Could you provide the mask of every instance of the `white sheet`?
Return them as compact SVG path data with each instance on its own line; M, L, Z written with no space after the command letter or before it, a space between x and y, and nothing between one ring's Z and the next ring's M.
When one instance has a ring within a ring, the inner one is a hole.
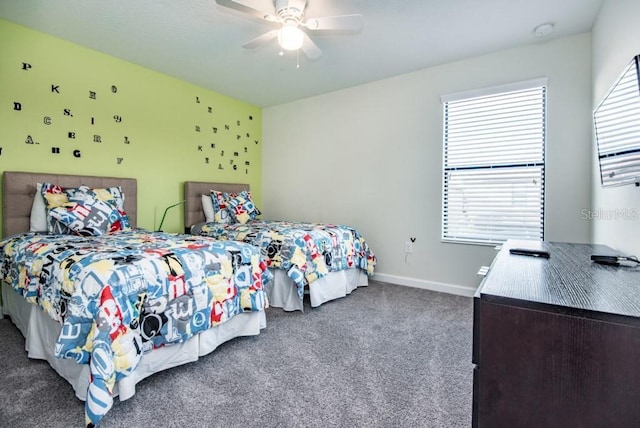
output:
M235 316L221 325L193 337L184 343L160 348L144 355L135 371L117 383L114 389L114 396L118 395L121 401L131 398L135 393L135 387L138 382L154 373L189 362L195 361L200 357L213 351L221 344L233 338L240 336L258 335L261 329L266 327L265 311L243 313ZM54 356L54 346L61 328L59 324L53 321L36 306L27 302L5 284L0 284L3 305L2 312L8 315L25 337L25 348L30 358L47 360L58 373L71 384L77 397L84 401L86 397L89 380L89 366L79 364L67 359L59 359Z
M316 307L328 301L343 297L349 294L358 287L368 285L368 277L366 273L360 269L354 268L341 271L333 272L309 284L309 293L312 307ZM303 310L303 302L299 297L297 293L296 287L292 280L287 276L285 271L280 269L269 269L274 276L274 280L265 287L269 300L270 306L281 308L287 311Z

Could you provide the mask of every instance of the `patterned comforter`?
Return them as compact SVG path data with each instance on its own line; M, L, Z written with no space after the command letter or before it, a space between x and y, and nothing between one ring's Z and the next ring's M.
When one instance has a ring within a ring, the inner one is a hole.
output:
M116 381L132 372L136 367L143 353L155 348L182 342L204 330L220 324L237 314L263 310L268 305L263 285L273 277L256 247L236 242L218 242L202 237L130 230L109 235L89 237L29 233L8 238L0 242L0 277L27 300L37 305L63 327L56 343L56 357L74 360L81 364L90 364L91 377L85 408L86 426L95 426L113 405L112 391Z
M249 243L259 248L269 267L286 270L287 274L297 286L298 295L302 300L305 286L330 272L353 268L359 268L372 275L377 260L362 235L354 228L342 225L280 221L254 220L245 224L235 223L231 224L209 223L202 223L194 226L192 233L210 237L220 240L231 240Z

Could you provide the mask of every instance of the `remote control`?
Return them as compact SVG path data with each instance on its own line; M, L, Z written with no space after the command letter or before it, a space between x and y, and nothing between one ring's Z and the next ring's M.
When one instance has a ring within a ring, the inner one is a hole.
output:
M513 248L509 250L511 255L512 254L517 255L522 255L534 257L549 258L550 256L549 252L545 250L541 250L522 248Z
M608 265L617 266L620 264L619 261L619 256L613 255L597 255L593 254L595 255L591 255L591 260L596 263Z

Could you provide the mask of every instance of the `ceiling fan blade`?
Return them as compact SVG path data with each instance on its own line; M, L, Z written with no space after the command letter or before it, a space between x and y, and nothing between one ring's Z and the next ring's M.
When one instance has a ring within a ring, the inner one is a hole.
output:
M322 52L309 36L305 32L303 44L301 49L308 58L312 60L316 59L321 56Z
M310 30L340 30L357 31L363 28L364 23L362 15L358 14L353 14L351 15L345 15L310 18L303 24Z
M252 49L257 48L264 45L270 41L276 38L279 30L272 30L244 44L242 47L246 49Z
M278 20L275 14L275 8L273 2L270 0L254 0L250 1L244 0L215 0L218 5L233 9L244 13L274 22Z

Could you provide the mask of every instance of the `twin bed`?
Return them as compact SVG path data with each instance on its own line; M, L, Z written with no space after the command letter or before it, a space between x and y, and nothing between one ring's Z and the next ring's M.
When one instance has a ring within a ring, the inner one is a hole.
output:
M257 335L266 325L265 309L270 305L289 310L303 310L303 291L308 288L312 306L347 295L355 288L367 284L367 275L373 272L375 257L356 230L340 226L281 223L278 230L265 222L251 221L224 232L214 224L205 222L202 200L213 189L231 194L249 190L246 185L194 182L185 182L185 224L197 234L175 234L137 230L137 184L135 179L14 172L3 172L3 240L0 244L0 267L2 304L0 312L9 316L25 337L29 358L44 359L71 384L78 398L85 401L85 421L87 426L96 426L112 406L114 397L124 400L133 396L138 382L154 373L192 361L213 351L222 343L235 337ZM34 232L34 218L43 215L34 203L41 183L54 183L53 192L57 198L63 193L70 201L88 188L96 199L106 199L109 207L118 206L116 210L106 215L88 205L83 212L85 225L95 225L106 218L125 229L96 236ZM293 243L304 243L293 262L280 263L283 259L272 251L276 240L280 250L286 247L287 235Z
M362 235L354 228L342 225L277 221L250 220L245 223L234 223L224 224L208 221L204 215L203 202L215 191L232 195L250 191L247 184L234 184L188 181L184 183L185 195L185 218L186 232L211 237L220 240L232 240L250 243L260 249L274 277L267 287L270 306L278 307L288 311L303 310L303 293L308 290L311 306L316 307L328 301L346 296L358 287L368 285L368 275L373 273L376 259Z
M66 188L79 188L83 185L93 189L119 188L124 194L124 210L131 226L136 226L137 202L136 180L131 179L5 172L3 178L3 231L1 272L2 276L2 309L25 336L29 358L44 359L71 384L78 398L85 401L86 426L96 426L110 408L116 394L122 400L132 397L139 381L156 372L193 361L211 352L222 343L238 336L257 335L266 325L265 309L267 301L263 286L271 277L256 247L236 242L219 242L201 237L132 230L101 236L51 235L44 233L29 232L33 218L32 209L38 183L53 183Z

